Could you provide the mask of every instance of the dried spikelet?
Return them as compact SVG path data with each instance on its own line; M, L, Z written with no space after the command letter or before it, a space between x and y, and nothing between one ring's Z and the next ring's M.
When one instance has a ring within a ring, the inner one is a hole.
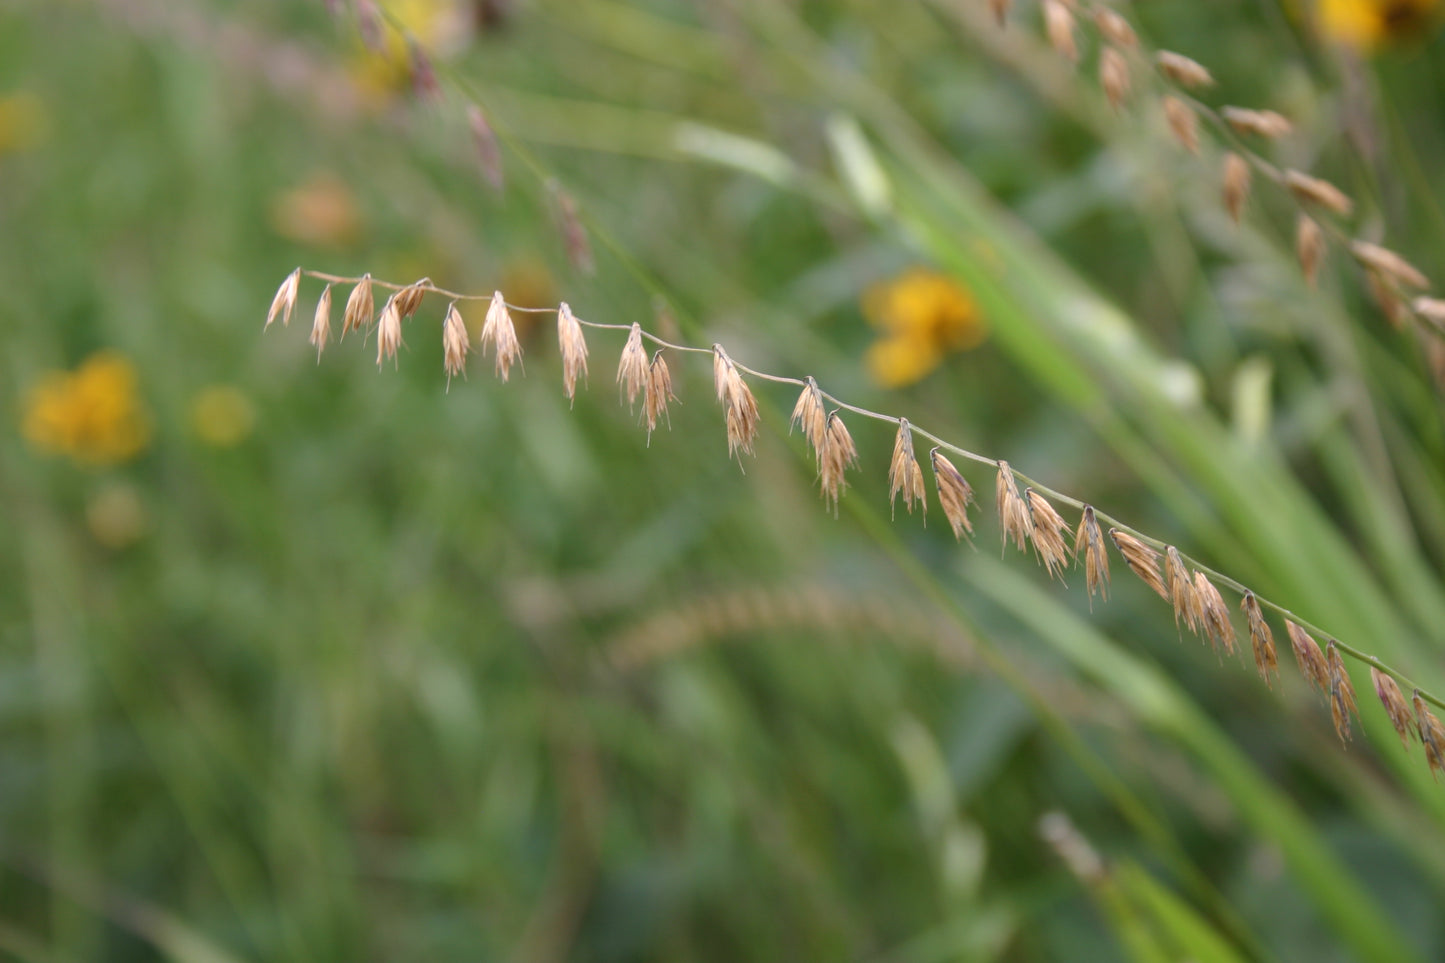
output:
M1328 644L1326 657L1329 676L1329 696L1332 719L1336 733L1343 743L1351 739L1350 713L1358 716L1354 687L1338 651L1336 642L1332 639Z
M793 410L790 421L790 433L794 424L800 428L805 438L814 451L816 461L821 462L822 453L826 442L827 417L820 390L812 377L808 377Z
M1026 489L1025 496L1029 509L1034 547L1040 559L1045 565L1050 577L1061 577L1061 573L1066 564L1069 550L1066 540L1068 533L1065 521L1047 500L1033 489Z
M1284 174L1284 183L1299 201L1321 207L1341 216L1349 216L1353 209L1353 201L1337 187L1326 181L1295 170L1287 170Z
M409 74L413 92L418 98L431 101L439 100L441 95L440 86L429 56L423 47L414 37L408 36L407 41Z
M820 484L826 507L830 503L836 518L840 496L847 486L844 476L846 469L857 465L857 451L851 436L836 410L828 414L825 445L819 469Z
M332 302L331 285L327 284L318 300L314 316L313 325L309 338L309 343L317 348L318 363L324 348L330 339L331 323L331 306Z
M579 376L585 380L588 373L587 363L588 351L582 327L565 301L559 305L557 325L560 355L563 369L564 395L571 401L575 398L575 387Z
M1050 43L1054 50L1072 63L1078 63L1079 54L1075 32L1074 16L1068 5L1062 0L1044 0L1043 9L1046 32Z
M1107 601L1110 576L1108 555L1093 507L1086 505L1082 513L1079 525L1074 536L1073 549L1076 565L1082 554L1086 577L1086 586L1091 606L1093 596L1097 593Z
M1378 245L1355 239L1350 246L1351 253L1362 265L1402 284L1421 289L1427 288L1431 285L1424 274L1396 253Z
M469 336L463 319L454 301L448 305L443 324L442 337L444 356L444 364L449 386L451 378L457 375L464 375L467 355L470 349Z
M1099 64L1099 82L1111 106L1116 110L1121 109L1131 93L1131 82L1128 64L1123 54L1113 47L1105 47L1100 55Z
M1408 750L1410 733L1415 727L1415 721L1411 716L1409 707L1395 679L1372 666L1370 670L1372 682L1376 693L1392 725L1401 739L1403 746Z
M968 516L968 507L973 501L973 489L947 458L940 454L940 448L933 448L930 453L931 466L934 474L936 488L940 504L956 538L960 539L966 534L971 537L973 529Z
M495 134L479 106L470 104L467 111L468 119L479 164L485 179L494 190L501 191L504 186L504 177L500 150Z
M1445 332L1445 300L1426 297L1419 297L1412 302L1411 306L1415 314L1442 332Z
M363 330L370 326L375 312L372 277L367 272L356 285L349 296L344 311L341 336L344 338L347 333L353 330Z
M1166 550L1165 577L1169 592L1168 597L1172 605L1177 625L1182 617L1190 631L1198 633L1202 614L1201 603L1193 581L1176 548L1170 545Z
M714 377L718 398L724 407L726 428L730 458L740 451L751 454L759 426L759 414L755 398L721 345L714 344Z
M1112 527L1108 534L1128 566L1145 584L1167 602L1170 596L1159 570L1158 552L1135 537Z
M1266 684L1272 687L1274 677L1278 676L1277 657L1271 629L1266 621L1257 598L1252 591L1246 591L1241 603L1241 608L1246 614L1256 667Z
M1401 330L1404 326L1408 311L1407 306L1400 296L1394 283L1373 269L1365 269L1366 285L1373 299L1388 322L1397 330Z
M1192 59L1172 51L1160 51L1156 56L1156 66L1164 76L1183 87L1191 89L1214 85L1214 79L1206 68Z
M1247 161L1239 153L1231 152L1226 155L1223 165L1222 192L1224 204L1233 221L1237 224L1241 221L1245 204L1250 193L1251 181L1251 170Z
M595 273L595 264L587 232L579 216L576 203L571 195L554 182L550 182L549 188L554 198L558 225L562 233L565 247L568 257L575 269L586 275Z
M1254 135L1269 139L1275 139L1288 135L1292 129L1291 121L1275 111L1249 109L1231 106L1226 106L1221 109L1222 118L1240 135Z
M398 296L394 295L385 303L377 325L377 362L380 367L386 360L395 358L402 339L401 315L396 304Z
M648 357L642 343L642 331L639 323L633 323L620 358L616 379L620 387L620 394L624 394L630 408L633 404L639 392L643 391L647 382Z
M1137 36L1129 22L1121 15L1112 9L1100 6L1095 9L1094 16L1096 26L1103 37L1110 43L1125 49L1132 49L1137 46Z
M495 291L488 308L479 340L484 356L489 346L495 350L495 371L504 383L508 381L511 366L520 361L521 348L509 310L500 291Z
M1012 4L1012 0L989 0L990 8L999 26L1002 27L1006 24L1007 16Z
M1173 136L1180 145L1191 153L1199 154L1198 120L1194 112L1184 101L1171 95L1166 95L1162 100L1166 121Z
M289 326L289 321L298 296L301 269L298 267L285 278L279 287L273 299L264 328L269 328L270 324L274 322L279 315L282 319L284 326Z
M1314 639L1302 628L1292 621L1286 620L1286 626L1293 650L1302 673L1311 684L1323 692L1329 692L1329 671L1324 657Z
M1416 719L1417 731L1424 747L1427 761L1433 775L1445 771L1445 727L1427 706L1419 691L1415 689L1412 698Z
M402 319L408 318L416 311L423 299L427 290L431 287L431 279L423 278L396 293L393 297L398 315Z
M1032 519L1026 504L1019 494L1013 472L1006 461L1000 460L998 464L998 471L996 483L996 501L1005 548L1011 536L1019 550L1024 550L1027 541L1032 535Z
M358 32L363 43L371 53L385 53L385 45L379 12L373 0L354 0L353 5L357 19Z
M1236 635L1228 610L1218 590L1202 571L1195 570L1194 575L1194 585L1196 597L1199 601L1202 617L1201 622L1209 637L1211 642L1216 648L1223 646L1225 652L1232 655L1235 648Z
M1322 229L1312 218L1302 213L1298 216L1296 232L1296 254L1303 274L1308 284L1312 286L1316 284L1319 269L1326 251L1326 241Z
M901 493L907 510L911 514L914 501L918 501L925 516L927 508L923 474L914 453L912 431L906 418L901 417L889 470L890 500L890 510L892 514L897 495Z
M670 428L670 418L668 414L668 402L677 399L672 389L672 382L669 368L659 348L648 367L644 398L644 413L649 439L660 418L667 418Z

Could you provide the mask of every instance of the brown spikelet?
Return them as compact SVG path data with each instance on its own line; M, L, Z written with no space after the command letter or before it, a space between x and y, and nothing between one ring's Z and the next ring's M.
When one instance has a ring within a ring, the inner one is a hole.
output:
M331 308L332 302L331 285L327 284L319 298L316 306L313 323L309 338L309 343L317 348L318 363L324 349L330 338L331 326Z
M1236 634L1227 608L1218 590L1202 571L1196 570L1193 578L1196 597L1199 602L1202 617L1201 622L1213 646L1217 649L1222 646L1226 653L1232 655L1235 650Z
M282 318L283 326L289 326L289 321L298 296L301 271L299 266L285 278L279 287L273 299L264 328L269 328L270 324L274 322L278 316Z
M1266 684L1272 687L1274 677L1278 676L1277 657L1271 629L1264 616L1257 598L1252 591L1246 591L1240 606L1246 615L1256 667Z
M449 385L454 376L465 374L466 361L470 346L469 337L465 323L454 300L448 306L443 323L442 338L444 358L444 366Z
M1314 639L1301 627L1292 621L1287 619L1285 624L1298 665L1306 680L1322 692L1329 692L1329 671L1324 657Z
M724 408L726 429L730 458L740 451L751 455L759 424L759 414L755 398L732 361L720 344L714 344L714 377L718 398Z
M1237 224L1241 222L1245 204L1250 193L1251 183L1251 170L1247 161L1239 153L1231 152L1225 155L1223 166L1222 194L1225 207L1233 221Z
M1441 332L1445 334L1445 300L1426 297L1418 297L1411 303L1411 307L1415 314Z
M407 41L409 74L413 93L420 99L431 101L440 100L441 92L437 77L429 56L422 45L414 37L408 36Z
M595 271L595 264L588 235L579 215L576 203L570 194L554 182L549 182L549 188L554 200L558 226L561 231L567 255L574 268L585 275L592 275Z
M1119 50L1111 46L1104 48L1100 55L1098 68L1100 84L1110 104L1116 111L1121 109L1128 99L1131 91L1131 80L1127 60Z
M429 278L422 278L393 295L394 306L400 318L404 320L412 315L420 305L431 282Z
M1025 497L1028 505L1032 529L1032 540L1039 558L1045 565L1050 577L1058 577L1062 580L1061 573L1066 564L1069 551L1066 541L1068 533L1065 521L1047 500L1032 488L1026 490Z
M1351 729L1349 717L1352 713L1358 717L1358 712L1354 688L1334 640L1329 640L1326 658L1329 677L1329 696L1332 720L1336 732L1342 743L1351 740Z
M936 447L929 453L939 502L956 538L960 539L965 535L972 536L972 524L968 517L968 507L973 501L973 489L951 462Z
M1156 56L1156 66L1165 77L1184 88L1194 89L1214 85L1214 79L1206 68L1192 59L1172 51L1160 51Z
M1091 607L1093 595L1097 594L1107 601L1110 576L1108 555L1093 507L1085 505L1074 537L1073 549L1076 565L1082 556L1085 571L1087 591Z
M1012 0L989 0L989 5L997 23L1001 27L1006 25L1007 17L1012 4Z
M840 496L847 486L844 476L846 469L857 465L857 451L851 436L835 409L828 415L825 444L819 467L820 483L825 506L831 505L836 518Z
M1079 53L1075 31L1075 20L1069 5L1062 0L1044 0L1043 7L1046 34L1053 49L1072 63L1078 63Z
M1109 534L1112 541L1131 570L1151 589L1167 602L1170 598L1170 594L1160 574L1157 551L1132 535L1111 527Z
M509 310L501 292L496 290L490 302L479 340L484 356L490 346L495 352L495 371L504 383L508 381L511 366L520 361L521 348Z
M1299 201L1323 208L1341 216L1349 216L1353 210L1353 202L1347 195L1334 185L1324 180L1310 176L1296 170L1286 170L1284 174L1284 183Z
M565 301L559 305L557 324L560 357L562 361L564 394L571 401L575 399L575 388L579 377L585 380L588 374L587 360L588 350L582 326Z
M1416 724L1405 698L1394 678L1372 666L1370 670L1372 682L1376 693L1393 727L1401 739L1403 746L1408 750L1410 733Z
M621 394L625 396L630 409L632 407L638 394L644 390L648 377L648 356L642 344L642 331L639 323L633 323L620 358L616 378Z
M912 431L906 418L900 418L889 470L890 500L890 512L893 512L897 496L901 493L907 510L911 514L914 501L918 502L925 516L927 508L923 474L914 453Z
M1417 731L1425 751L1426 758L1433 776L1445 771L1445 727L1427 706L1418 689L1412 695L1412 701L1415 714Z
M1120 48L1132 49L1138 45L1137 36L1133 28L1123 16L1108 7L1100 6L1095 9L1094 16L1096 26L1102 36L1110 43Z
M1199 153L1198 121L1193 109L1180 99L1171 95L1166 95L1162 100L1165 117L1171 133L1179 144L1189 152L1195 154Z
M1220 112L1224 120L1240 135L1253 135L1269 139L1276 139L1287 135L1292 131L1292 126L1288 119L1274 111L1249 109L1225 105Z
M1367 288L1380 311L1393 328L1401 331L1408 313L1408 307L1402 299L1394 282L1373 269L1367 268L1365 272Z
M1366 268L1377 272L1401 284L1420 289L1424 289L1430 286L1429 281L1423 273L1395 252L1378 245L1355 239L1350 246L1351 254Z
M365 47L373 53L384 53L386 49L380 15L374 0L354 0L353 7L356 13L358 33Z
M1019 550L1024 550L1028 539L1032 536L1032 519L1027 505L1019 494L1014 475L1007 461L999 460L996 484L996 501L1005 548L1010 536Z
M644 398L644 414L650 444L650 436L660 419L666 418L670 428L670 417L668 413L669 401L677 400L672 388L672 381L669 369L660 348L654 355L648 367Z
M1298 216L1296 232L1296 255L1303 274L1308 284L1313 286L1317 283L1318 272L1326 250L1326 241L1322 229L1312 218L1302 213Z
M496 136L484 113L477 104L469 104L467 112L468 119L479 164L484 178L494 190L501 191L504 186L504 176L500 150Z
M402 334L401 315L396 305L397 295L387 299L377 324L377 361L379 368L387 359L395 359L398 348L402 342Z
M355 286L349 296L344 311L341 335L343 337L352 330L365 330L371 323L375 312L372 277L368 272Z
M1190 630L1197 632L1198 624L1199 603L1193 582L1176 548L1170 545L1166 551L1165 578L1168 588L1168 598L1172 605L1177 625L1182 617Z
M820 390L815 380L811 376L806 378L804 387L795 405L790 420L790 433L793 426L799 427L808 443L813 449L816 461L820 463L826 440L827 417Z

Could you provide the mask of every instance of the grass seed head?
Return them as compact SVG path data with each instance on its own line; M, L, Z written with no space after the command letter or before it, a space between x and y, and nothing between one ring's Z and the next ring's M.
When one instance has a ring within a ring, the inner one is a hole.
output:
M1199 140L1197 116L1191 107L1181 99L1167 94L1162 100L1166 120L1169 128L1176 141L1185 149L1193 154L1199 154Z
M1246 591L1240 606L1246 615L1256 667L1266 684L1272 687L1274 677L1278 676L1277 655L1271 629L1264 616L1257 598L1252 591Z
M1320 266L1326 251L1326 239L1318 223L1302 212L1298 217L1296 232L1296 255L1306 281L1311 287L1316 284Z
M1033 535L1032 520L1028 507L1019 494L1014 474L1006 461L1000 460L998 464L998 473L996 483L996 499L1004 545L1012 538L1018 550L1024 550L1028 539Z
M1064 520L1048 501L1034 489L1027 489L1025 495L1029 510L1032 532L1032 540L1037 554L1051 577L1059 577L1062 582L1061 574L1067 562L1069 547L1067 543L1068 529Z
M274 322L278 316L282 319L283 326L289 326L289 321L298 296L301 271L298 267L286 277L278 288L268 312L265 328L269 328L270 324Z
M1445 771L1445 727L1427 706L1419 691L1415 689L1412 699L1416 720L1417 731L1425 751L1426 758L1433 775Z
M458 309L455 300L449 304L443 321L442 338L444 358L444 366L448 380L448 387L453 376L465 374L466 360L470 347L469 336L463 319Z
M1138 47L1137 35L1127 20L1119 13L1107 7L1100 6L1095 9L1094 17L1096 26L1100 33L1109 43L1126 50Z
M495 371L504 383L508 381L511 366L519 362L521 357L521 348L512 319L501 291L494 291L479 339L480 346L484 355L489 347L495 351Z
M429 56L422 45L412 36L407 36L408 64L411 85L414 93L420 99L431 101L439 100L441 96L440 86Z
M1044 0L1043 9L1046 33L1050 43L1056 52L1072 63L1078 63L1079 53L1075 31L1075 19L1069 5L1062 0Z
M406 319L416 312L431 284L431 279L423 278L396 293L393 297L396 309L401 319Z
M1168 588L1168 597L1173 608L1177 625L1182 617L1190 631L1198 633L1202 610L1195 586L1179 553L1173 545L1166 549L1165 578Z
M558 227L562 234L567 255L574 268L581 273L589 276L595 273L595 262L587 232L580 218L576 202L566 190L554 181L549 183L549 188L554 200Z
M633 323L620 358L616 378L621 394L625 395L629 408L632 407L638 394L644 391L648 378L648 357L642 343L642 330L639 323Z
M1351 253L1361 265L1386 277L1397 283L1420 289L1427 289L1430 285L1428 278L1419 270L1395 252L1378 245L1355 239L1350 246Z
M730 458L740 451L751 454L759 426L759 414L755 398L732 361L720 344L714 344L714 376L717 395L724 408L726 428Z
M1156 56L1156 66L1165 77L1182 87L1190 89L1212 86L1215 82L1209 71L1202 65L1190 58L1172 51L1160 51Z
M670 428L670 417L668 413L669 402L676 399L672 386L672 381L669 368L660 349L654 355L648 367L644 396L644 415L649 439L660 419L667 419Z
M825 505L830 505L836 517L840 498L847 485L844 475L848 468L857 466L857 451L852 437L835 409L828 415L825 448L820 462L819 477Z
M1315 640L1301 627L1290 620L1286 620L1286 627L1297 662L1305 679L1322 692L1329 692L1329 670L1324 656Z
M1006 25L1007 17L1012 4L1012 0L989 0L989 5L997 23L1001 27Z
M398 349L402 342L402 317L397 306L397 296L395 295L388 299L384 306L377 324L377 362L379 367L387 360L395 359Z
M1330 640L1327 646L1327 667L1329 675L1329 687L1328 691L1332 718L1335 730L1342 743L1351 740L1351 728L1349 717L1352 713L1358 717L1358 712L1354 688L1334 640Z
M1416 726L1416 722L1410 711L1410 707L1394 678L1372 666L1370 670L1373 687L1393 727L1401 739L1403 746L1408 750L1410 733Z
M1112 108L1116 110L1121 110L1129 97L1131 90L1131 78L1127 61L1123 54L1114 46L1106 46L1101 53L1098 67L1100 84Z
M564 394L571 401L575 399L575 388L579 377L585 381L588 374L587 362L588 350L582 326L566 302L562 302L559 307L557 325L560 357L562 362Z
M344 310L341 335L344 339L346 334L353 330L363 331L370 326L375 313L372 276L367 272L351 291Z
M1202 571L1196 570L1194 574L1194 585L1202 616L1201 622L1215 648L1223 647L1225 652L1232 655L1235 650L1236 634L1227 608L1218 590Z
M331 285L327 284L317 302L312 327L309 338L309 343L317 349L318 363L324 349L330 338L331 324L331 308L332 302Z
M1225 157L1223 164L1222 191L1224 205L1232 220L1237 224L1241 222L1245 204L1249 196L1251 187L1251 170L1247 161L1239 153L1229 152Z
M820 464L822 455L826 442L827 416L820 390L812 376L805 379L805 384L792 412L790 420L790 432L795 425L800 428L805 438L814 451L815 461Z
M1300 202L1317 206L1343 217L1347 217L1352 213L1354 205L1352 200L1336 186L1322 179L1316 178L1295 170L1287 170L1284 174L1284 182L1286 186Z
M1164 600L1169 601L1170 594L1159 572L1159 552L1132 535L1112 527L1108 534L1128 566L1144 583Z
M1276 139L1287 135L1292 131L1292 126L1288 119L1275 111L1249 109L1231 106L1226 106L1221 109L1222 118L1240 135L1253 135L1269 139Z
M1383 275L1378 271L1367 267L1365 271L1367 288L1381 313L1395 330L1402 330L1410 309L1400 295L1395 281Z
M1426 321L1441 333L1445 333L1445 300L1426 297L1418 297L1411 303L1411 307L1415 314Z
M972 536L972 526L968 516L968 507L973 501L973 490L956 467L936 447L929 453L939 502L956 538L960 539L965 535Z
M486 182L495 190L499 192L504 188L504 176L500 150L496 136L485 115L478 105L470 104L467 113L479 164Z
M1093 597L1096 593L1107 601L1110 577L1108 555L1093 507L1085 505L1074 537L1073 550L1076 566L1082 557L1086 578L1086 586L1091 606Z
M890 513L893 511L897 496L901 493L907 510L911 514L914 501L918 502L925 516L927 508L923 474L915 455L911 428L907 419L900 419L889 470L890 500Z

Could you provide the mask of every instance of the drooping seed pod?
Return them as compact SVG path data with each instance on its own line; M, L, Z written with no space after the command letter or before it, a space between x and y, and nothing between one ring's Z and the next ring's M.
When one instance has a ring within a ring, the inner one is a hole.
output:
M1358 712L1354 688L1334 640L1330 640L1327 647L1326 663L1329 674L1329 687L1328 691L1332 721L1336 732L1342 743L1351 740L1351 729L1349 717L1352 713L1358 717Z
M1100 84L1110 104L1116 111L1122 109L1131 92L1131 80L1127 60L1116 48L1109 46L1103 49L1100 55L1098 68Z
M1192 154L1199 154L1199 141L1197 117L1192 108L1182 100L1171 95L1166 95L1161 99L1167 123L1171 133L1179 144Z
M493 190L500 192L504 186L504 175L500 148L495 134L484 113L478 105L472 103L468 108L467 115L480 168L484 178Z
M714 343L714 377L717 396L724 409L726 430L730 457L735 456L739 451L751 454L759 425L759 414L755 398L731 359L721 345Z
M1292 131L1292 126L1287 118L1276 112L1267 110L1256 110L1225 105L1220 112L1224 120L1240 135L1253 135L1269 139L1276 139L1287 135Z
M671 375L666 361L663 357L663 350L659 349L653 356L648 368L644 399L644 414L650 445L650 437L660 420L667 419L670 428L670 417L668 413L669 402L677 399L673 392Z
M344 310L341 337L353 330L363 331L370 326L375 312L372 277L368 272L355 286L349 296Z
M309 343L317 349L318 364L322 353L330 338L331 322L331 306L332 300L331 285L327 284L318 300L309 339Z
M1209 71L1199 63L1183 55L1169 51L1160 51L1156 56L1156 66L1165 77L1182 87L1192 89L1214 85L1214 80Z
M1317 283L1319 269L1326 251L1326 239L1320 226L1306 214L1301 213L1297 219L1296 238L1296 255L1305 279L1311 287Z
M490 302L479 339L479 343L483 354L490 348L495 351L495 371L504 383L508 381L511 366L521 361L521 348L508 307L500 291L495 291Z
M408 35L407 40L408 66L412 91L421 100L431 102L439 101L441 97L441 89L433 66L429 56L422 45L415 37Z
M413 315L421 303L427 291L431 286L431 280L427 278L422 278L393 295L394 306L399 316L403 320Z
M923 474L914 453L912 431L907 419L901 418L899 424L889 470L890 502L890 512L893 512L897 496L901 493L907 510L911 515L914 501L918 502L925 516L927 508Z
M279 287L273 299L264 328L269 328L270 324L274 322L278 316L282 318L283 326L289 326L289 321L298 296L301 271L299 266L285 278Z
M1224 205L1232 220L1237 224L1241 223L1244 207L1250 193L1251 183L1251 170L1247 161L1239 153L1229 152L1225 157L1223 165L1222 192Z
M936 447L929 452L939 502L957 540L961 540L964 535L972 536L973 527L968 517L968 508L974 499L972 487L949 460Z
M1191 632L1198 632L1201 607L1194 584L1180 555L1175 547L1168 546L1165 555L1165 578L1169 591L1169 599L1172 605L1177 625L1182 618Z
M638 394L644 390L647 380L648 356L642 344L642 331L639 323L633 323L620 358L616 378L621 394L625 396L629 407L632 407Z
M1409 746L1409 736L1416 726L1416 720L1412 717L1408 703L1394 678L1372 666L1370 670L1372 682L1377 696L1393 727L1401 739L1403 745L1407 750Z
M1256 667L1266 684L1272 687L1274 677L1278 676L1277 656L1271 629L1264 617L1260 603L1252 591L1246 591L1240 606L1246 614Z
M1022 551L1033 533L1031 516L1027 505L1019 494L1014 474L1006 461L999 460L996 484L996 501L1004 547L1011 537L1017 548Z
M1418 297L1411 303L1411 307L1416 315L1430 324L1441 333L1445 333L1445 300L1426 297Z
M1359 263L1369 270L1375 271L1397 283L1420 289L1428 288L1431 284L1424 274L1398 254L1381 246L1360 240L1351 241L1350 251Z
M1062 582L1062 572L1066 564L1069 550L1066 540L1069 533L1064 520L1048 501L1036 491L1031 488L1026 490L1025 497L1029 510L1032 529L1032 541L1039 559L1045 566L1051 578L1058 576Z
M1046 34L1053 49L1059 54L1072 63L1077 63L1079 59L1074 16L1068 4L1061 0L1044 0L1043 7Z
M1285 625L1301 672L1309 683L1324 693L1329 692L1329 670L1324 656L1315 640L1301 627L1287 618Z
M1374 269L1366 268L1365 273L1367 289L1382 314L1395 330L1402 330L1409 312L1408 307L1400 295L1395 282Z
M820 390L815 380L810 376L805 379L805 384L794 407L790 420L790 432L795 425L802 431L804 437L813 450L816 462L821 463L822 453L826 443L827 417Z
M1126 50L1137 47L1137 36L1133 28L1123 16L1111 8L1100 6L1095 8L1094 17L1096 26L1100 33L1109 43Z
M384 53L386 49L380 15L373 0L354 0L354 7L357 19L358 34L366 48L373 53Z
M1076 565L1082 559L1085 568L1086 584L1090 605L1095 594L1099 594L1103 600L1107 600L1110 577L1108 555L1093 507L1086 505L1083 510L1078 528L1074 536L1073 551Z
M825 506L830 506L836 518L840 498L847 485L844 475L848 467L856 467L858 458L856 447L851 436L835 409L828 414L826 441L820 464L819 477Z
M595 273L595 262L587 232L580 218L576 203L572 196L553 180L548 186L553 199L558 226L563 236L564 246L570 262L577 271L589 276Z
M443 321L442 338L445 370L449 387L451 379L455 376L465 374L466 359L470 349L470 341L466 326L455 301L449 304Z
M1353 210L1353 201L1342 191L1334 185L1325 180L1310 176L1296 170L1287 170L1284 174L1284 184L1300 202L1314 205L1325 209L1343 217L1349 216Z
M1160 574L1157 551L1132 535L1111 527L1109 534L1116 547L1131 570L1152 590L1166 601L1170 601L1170 594Z
M1227 608L1218 590L1203 572L1196 570L1193 577L1195 593L1200 609L1200 623L1215 648L1223 648L1227 654L1234 654L1236 634Z
M377 362L379 367L387 360L394 360L402 340L402 318L397 306L397 295L393 295L386 301L377 324Z
M1445 727L1427 706L1418 689L1413 692L1412 703L1415 711L1417 730L1424 749L1428 765L1434 775L1445 771Z

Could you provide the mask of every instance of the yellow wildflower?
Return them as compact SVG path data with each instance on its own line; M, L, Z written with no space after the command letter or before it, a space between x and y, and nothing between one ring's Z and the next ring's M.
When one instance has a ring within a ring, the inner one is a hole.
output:
M1327 37L1342 44L1368 50L1388 42L1405 40L1427 31L1435 24L1440 6L1439 0L1318 0L1319 26Z
M52 372L30 390L26 403L23 425L24 437L36 448L49 453L66 455L80 463L98 465L120 464L138 455L149 443L150 427L137 392L135 369L127 359L112 350L94 353L75 372Z
M193 431L205 443L218 448L234 447L251 434L255 419L254 409L248 397L237 388L227 385L213 385L197 394L190 404L190 418Z
M429 55L444 57L456 52L467 41L470 31L470 21L462 0L378 0L378 4L392 20L404 26ZM411 67L406 37L384 21L382 32L382 49L378 51L361 51L353 63L353 72L361 88L381 104L409 86Z
M48 117L39 98L29 92L19 92L13 94L0 96L0 156L34 149L43 143L48 133Z
M969 292L949 276L928 269L915 267L907 270L892 280L876 285L864 294L863 303L864 314L881 335L868 351L864 360L873 379L884 387L900 387L916 383L935 370L948 353L977 347L986 337L986 327Z

